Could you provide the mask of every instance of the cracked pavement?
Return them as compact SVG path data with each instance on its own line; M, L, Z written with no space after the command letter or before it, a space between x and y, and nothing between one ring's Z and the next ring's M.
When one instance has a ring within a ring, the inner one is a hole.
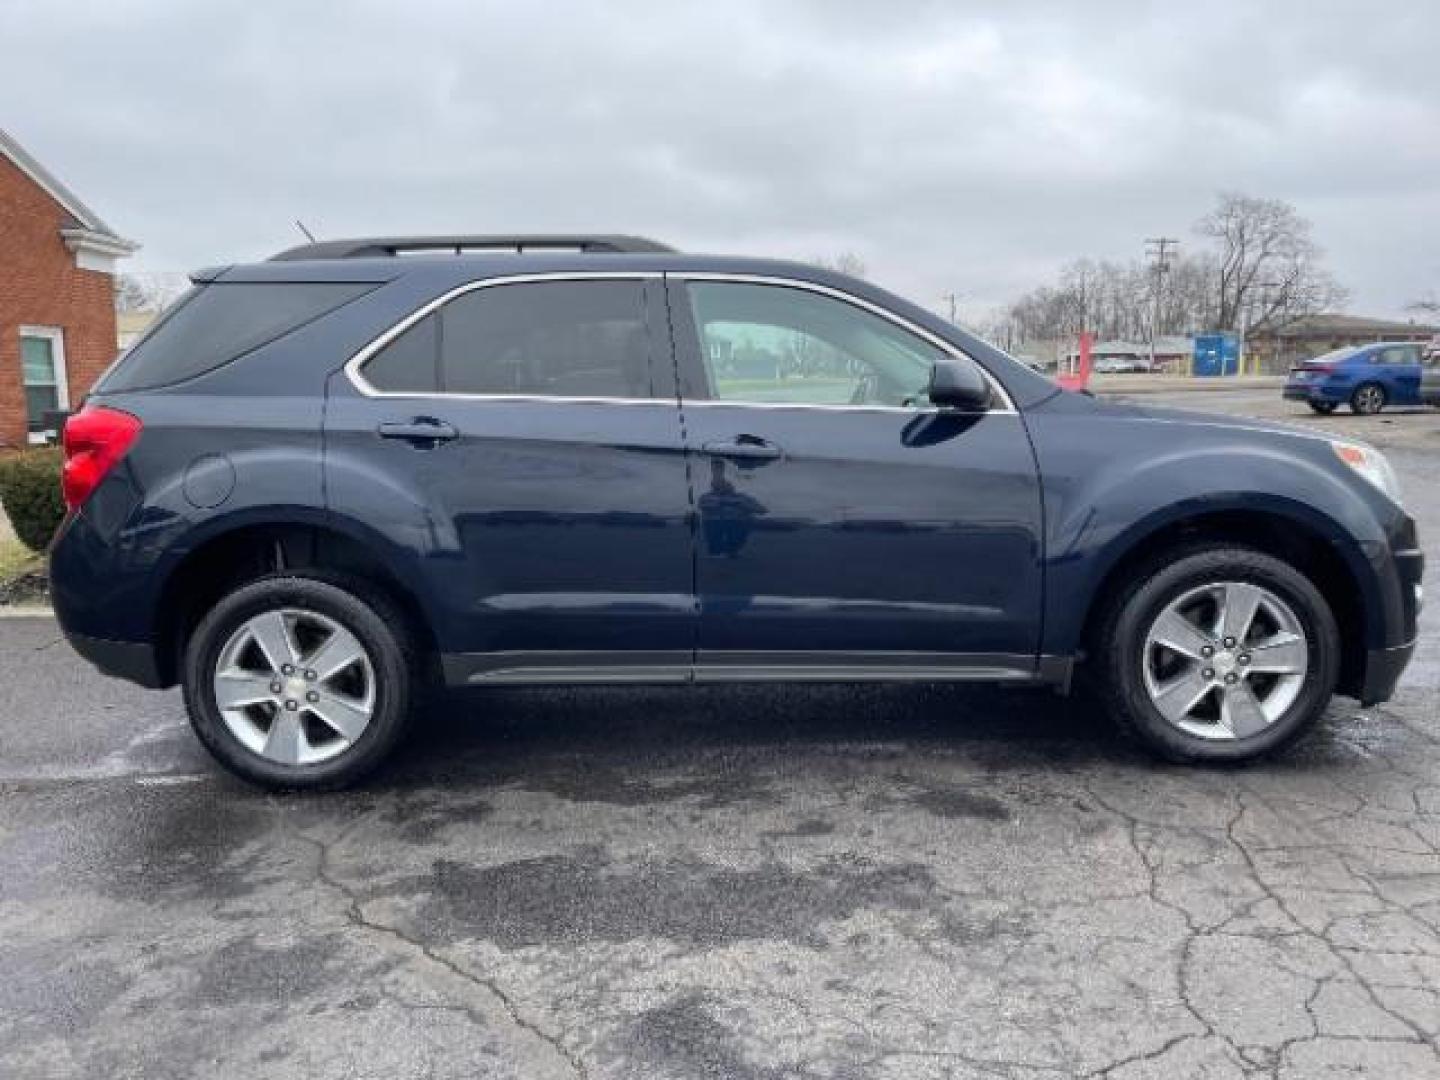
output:
M1191 769L1157 764L1117 737L1090 705L1041 692L938 686L493 691L437 705L393 766L364 790L329 796L263 796L220 774L190 737L176 693L150 694L97 677L72 656L49 619L0 619L0 1077L631 1077L843 1078L1440 1077L1440 610L1424 612L1421 648L1395 702L1362 712L1339 699L1316 731L1286 756L1243 768ZM1434 566L1440 565L1440 425L1417 427L1388 440Z

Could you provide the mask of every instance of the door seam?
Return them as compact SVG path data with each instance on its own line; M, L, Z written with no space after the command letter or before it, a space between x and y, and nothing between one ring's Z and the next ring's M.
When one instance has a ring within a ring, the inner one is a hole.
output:
M688 504L687 517L689 528L692 611L693 621L691 634L689 671L686 682L693 682L697 679L698 657L701 623L701 601L698 578L698 534L699 528L691 449L681 379L670 276L665 274L660 278L670 350L670 359L673 375Z

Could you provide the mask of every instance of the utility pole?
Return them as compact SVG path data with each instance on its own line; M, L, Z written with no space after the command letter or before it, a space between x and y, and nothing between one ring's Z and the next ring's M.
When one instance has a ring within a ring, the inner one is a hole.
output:
M949 320L952 324L958 325L957 319L958 313L958 294L951 291L940 298L948 302Z
M1246 301L1241 308L1241 321L1239 351L1240 374L1244 374L1244 368L1248 334L1250 326L1250 300L1247 294ZM1272 288L1280 287L1278 283L1272 282L1260 282L1252 286L1260 291L1260 303L1263 319L1265 310L1269 307L1270 292Z
M1155 281L1149 347L1149 359L1151 371L1155 369L1155 340L1158 332L1164 281L1169 269L1169 259L1174 250L1178 248L1179 240L1175 238L1163 237L1145 239L1147 257L1153 259Z

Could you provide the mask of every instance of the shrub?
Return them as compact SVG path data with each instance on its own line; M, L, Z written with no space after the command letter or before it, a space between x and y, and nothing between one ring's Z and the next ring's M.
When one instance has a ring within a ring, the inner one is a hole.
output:
M0 502L20 541L36 552L45 549L61 523L65 513L61 484L62 452L56 447L25 452L0 458Z

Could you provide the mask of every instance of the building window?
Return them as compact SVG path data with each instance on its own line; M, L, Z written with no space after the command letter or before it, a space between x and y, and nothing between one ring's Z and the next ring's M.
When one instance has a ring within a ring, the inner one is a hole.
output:
M60 328L42 327L20 327L20 345L23 383L27 410L27 429L31 443L43 442L55 433L55 425L48 422L53 413L69 409L69 399L64 356L63 332Z

